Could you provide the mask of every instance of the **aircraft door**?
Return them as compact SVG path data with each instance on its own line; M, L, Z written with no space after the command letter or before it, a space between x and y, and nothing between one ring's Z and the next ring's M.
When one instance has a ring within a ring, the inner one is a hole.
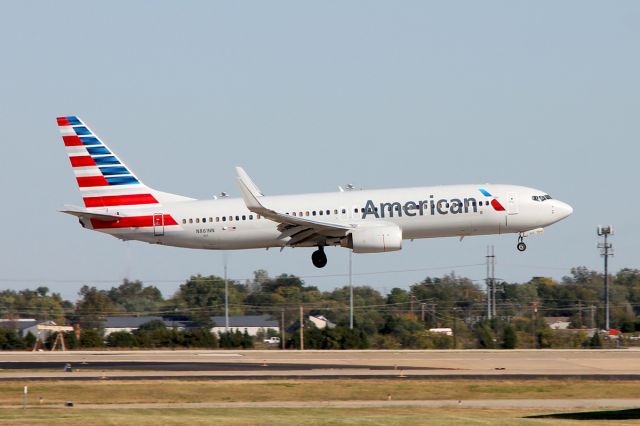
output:
M518 202L517 195L516 193L510 193L508 194L507 207L507 213L510 215L514 215L519 213L519 206Z
M164 215L161 213L154 213L153 216L153 228L154 236L164 236Z

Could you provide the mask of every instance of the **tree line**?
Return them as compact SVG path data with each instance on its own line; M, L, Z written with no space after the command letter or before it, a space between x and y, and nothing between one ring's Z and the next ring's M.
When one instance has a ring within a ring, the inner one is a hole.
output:
M578 266L560 280L537 276L524 283L499 283L496 295L497 317L487 321L486 294L483 284L451 273L440 277L428 277L406 288L394 287L385 295L367 285L354 286L354 330L349 327L349 289L345 285L326 292L306 283L299 277L287 274L271 277L263 270L256 271L252 280L227 282L230 315L268 314L279 320L284 313L287 333L286 347L296 348L300 346L298 310L301 305L309 315L322 315L335 324L333 328L317 329L310 323L305 324L305 347L323 349L358 348L450 348L591 347L602 344L586 330L569 333L552 332L543 317L568 317L573 329L598 328L604 321L602 273ZM52 320L59 324L80 324L83 337L78 341L69 333L68 339L70 347L207 347L253 347L256 341L244 335L213 335L211 316L224 315L225 283L222 277L195 275L186 280L171 297L165 298L157 287L138 281L125 280L119 285L106 290L86 285L80 289L78 301L70 302L43 286L32 290L5 290L0 292L0 318L35 318L39 320ZM623 269L610 277L611 325L626 333L640 332L640 269ZM174 330L163 323L146 325L132 333L113 333L104 339L101 333L106 317L120 315L152 315L189 322L194 326L184 330ZM0 348L11 348L29 343L5 330L0 332ZM433 328L452 328L453 335L430 332Z

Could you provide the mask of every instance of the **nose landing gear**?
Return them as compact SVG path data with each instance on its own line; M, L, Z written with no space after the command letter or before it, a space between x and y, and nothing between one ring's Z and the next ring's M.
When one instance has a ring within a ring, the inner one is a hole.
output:
M526 245L523 240L524 240L524 236L522 232L519 234L518 241L517 246L516 246L518 251L523 252L526 250Z
M324 250L323 246L319 246L317 250L312 253L312 262L314 266L318 268L322 268L326 266L327 262L327 257L324 251Z

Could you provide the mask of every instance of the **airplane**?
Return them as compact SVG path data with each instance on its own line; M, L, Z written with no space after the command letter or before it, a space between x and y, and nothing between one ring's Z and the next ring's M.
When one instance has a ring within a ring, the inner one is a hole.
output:
M517 251L526 251L525 237L542 232L544 228L572 215L573 209L569 204L551 198L546 192L524 186L488 184L455 185L371 190L341 189L337 192L266 196L240 166L236 169L241 198L221 197L204 201L151 189L77 116L61 116L57 121L85 207L67 206L60 211L77 217L82 227L108 234L123 240L136 240L154 244L188 248L221 250L298 247L316 247L311 257L314 266L321 268L328 264L324 247L338 246L350 249L355 253L377 253L401 250L403 241L425 238L456 237L462 239L469 236L501 234L517 234Z

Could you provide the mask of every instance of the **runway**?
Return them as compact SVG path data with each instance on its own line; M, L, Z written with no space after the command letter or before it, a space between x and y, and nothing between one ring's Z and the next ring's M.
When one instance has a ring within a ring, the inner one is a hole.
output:
M279 378L374 378L503 379L557 379L640 380L640 350L634 349L613 350L439 350L417 351L286 351L279 350L213 351L190 350L186 351L79 351L67 352L0 352L0 380L36 379L66 380L119 379L157 379L180 378L218 379ZM65 364L70 364L72 371L64 372Z

